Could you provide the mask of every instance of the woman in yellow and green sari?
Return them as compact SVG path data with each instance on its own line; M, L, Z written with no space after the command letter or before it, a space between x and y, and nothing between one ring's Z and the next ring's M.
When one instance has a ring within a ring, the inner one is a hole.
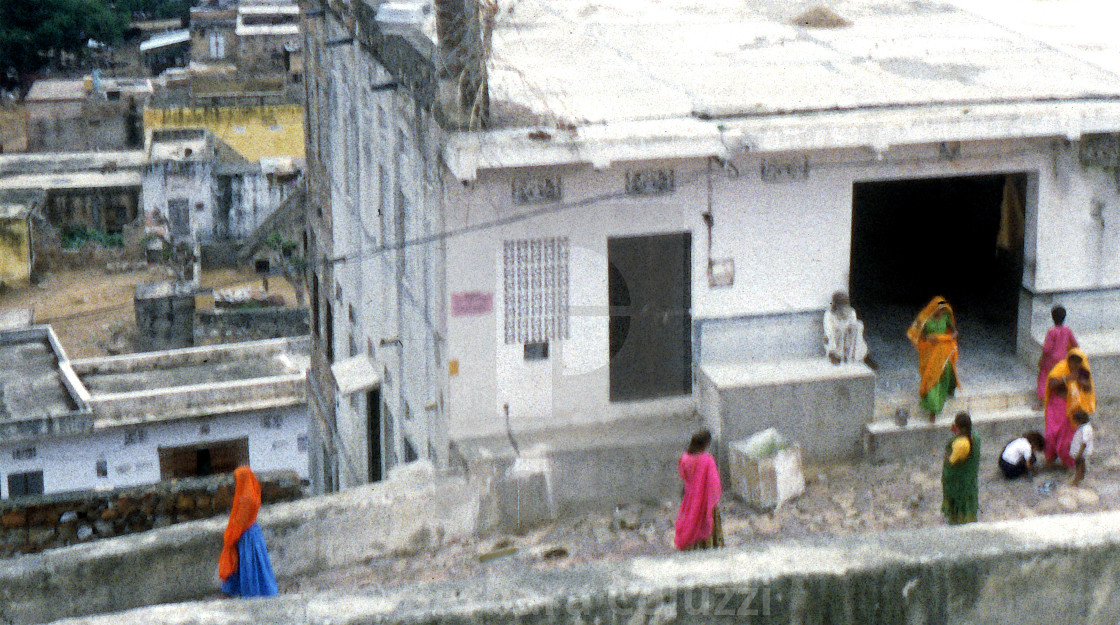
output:
M980 452L980 439L973 433L970 415L964 411L957 414L951 427L953 437L946 446L942 478L943 495L942 512L949 524L976 522L978 509L978 476Z
M943 408L949 396L953 395L959 384L956 365L958 358L957 333L954 314L951 307L945 298L939 296L933 298L920 313L907 331L908 337L918 352L919 362L921 407L929 413L930 422L934 421Z

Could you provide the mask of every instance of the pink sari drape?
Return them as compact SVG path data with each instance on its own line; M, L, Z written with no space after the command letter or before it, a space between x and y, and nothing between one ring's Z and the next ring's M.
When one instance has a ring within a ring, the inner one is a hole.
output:
M1052 393L1046 408L1045 417L1045 430L1044 434L1045 444L1044 452L1047 461L1051 462L1058 458L1067 466L1073 466L1074 462L1070 454L1070 444L1075 431L1067 415L1067 402L1065 397L1057 393Z
M721 482L714 458L707 451L697 454L686 453L681 456L678 466L678 472L684 483L684 493L675 525L675 548L682 550L710 536L713 530L713 512L722 493Z
M1037 394L1040 401L1045 399L1047 380L1048 375L1055 365L1065 359L1070 349L1079 346L1069 326L1061 326L1053 326L1047 333L1042 349L1042 359L1037 382Z

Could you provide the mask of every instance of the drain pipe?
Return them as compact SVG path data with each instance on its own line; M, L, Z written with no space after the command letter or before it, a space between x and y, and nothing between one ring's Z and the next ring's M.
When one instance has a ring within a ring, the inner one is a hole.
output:
M512 433L509 404L505 403L503 407L504 411L506 426L507 437L517 457L520 458L520 454L519 447Z

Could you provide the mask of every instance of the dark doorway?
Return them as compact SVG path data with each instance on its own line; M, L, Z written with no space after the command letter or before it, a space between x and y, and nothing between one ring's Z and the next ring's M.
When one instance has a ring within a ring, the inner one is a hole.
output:
M692 393L690 290L691 234L676 234L608 239L610 324L610 401L637 400Z
M865 183L855 184L852 237L851 294L854 305L898 304L919 307L935 294L945 295L958 311L1008 326L1008 336L1013 336L1021 277L1026 175L1012 174Z
M368 478L370 482L380 482L383 478L381 408L380 388L376 388L367 392L366 398L367 410L368 465Z
M242 438L233 440L174 447L160 447L158 451L160 463L161 480L206 476L211 474L230 473L240 465L249 465L248 438Z
M917 375L909 370L913 350L903 335L914 315L935 295L944 295L954 307L960 333L962 366L979 370L962 372L962 376L974 379L992 369L1017 367L1015 357L1019 292L1023 268L1023 246L1027 196L1027 174L1017 173L879 182L856 183L853 190L850 291L852 302L865 321L872 354L885 368L878 376L889 384L891 364L906 368L906 376ZM902 377L897 383L908 384Z

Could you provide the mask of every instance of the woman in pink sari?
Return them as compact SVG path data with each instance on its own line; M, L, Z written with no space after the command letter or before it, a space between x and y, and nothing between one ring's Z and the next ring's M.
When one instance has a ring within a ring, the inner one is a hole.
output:
M682 501L675 525L675 547L680 550L710 548L724 546L717 505L722 492L721 483L715 460L707 451L711 438L711 433L705 429L698 432L692 437L687 451L681 457L678 464L678 472L684 484Z
M1058 363L1065 359L1070 349L1079 347L1078 343L1071 330L1063 324L1066 316L1066 310L1061 306L1054 306L1051 311L1054 325L1047 333L1044 342L1038 364L1039 370L1037 381L1037 397L1040 402L1044 402L1046 397L1047 379L1050 372Z

